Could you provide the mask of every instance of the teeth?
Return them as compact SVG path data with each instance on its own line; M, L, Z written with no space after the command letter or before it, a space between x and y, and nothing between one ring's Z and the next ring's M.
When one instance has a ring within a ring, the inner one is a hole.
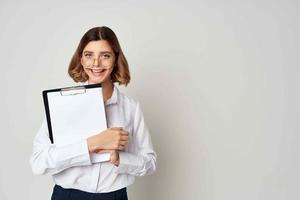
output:
M101 76L101 75L105 70L106 69L100 70L95 70L91 69L92 73L96 76Z
M100 73L106 70L92 70L92 72L96 73Z

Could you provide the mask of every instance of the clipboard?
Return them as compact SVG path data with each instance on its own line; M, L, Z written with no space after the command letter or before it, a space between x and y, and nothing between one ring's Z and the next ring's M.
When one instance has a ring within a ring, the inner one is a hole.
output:
M90 85L84 85L69 87L46 90L42 92L49 135L51 142L58 146L61 146L81 141L91 136L99 133L107 129L107 124L101 84L92 84ZM110 160L110 153L103 153L99 154L93 153L89 155L92 163L102 162Z

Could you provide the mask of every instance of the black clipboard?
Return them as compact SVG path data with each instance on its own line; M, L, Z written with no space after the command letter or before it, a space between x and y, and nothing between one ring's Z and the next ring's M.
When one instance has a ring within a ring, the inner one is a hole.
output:
M99 82L99 84L95 84L85 85L75 86L60 88L44 90L42 93L45 111L48 128L49 133L49 137L53 145L54 141L52 127L51 117L49 105L48 94L55 92L59 92L62 96L67 95L79 95L85 93L86 93L87 90L94 88L102 88L102 86ZM106 125L107 127L107 122Z

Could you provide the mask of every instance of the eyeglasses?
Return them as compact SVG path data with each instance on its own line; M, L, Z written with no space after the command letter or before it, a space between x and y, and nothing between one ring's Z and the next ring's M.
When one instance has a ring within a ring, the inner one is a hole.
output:
M82 60L85 68L95 68L94 63L95 65L95 60L101 61L101 68L105 69L109 69L113 67L113 63L111 63L113 60L113 55L109 52L104 53L102 54L97 58L94 57L92 53L88 52L86 52L82 54Z

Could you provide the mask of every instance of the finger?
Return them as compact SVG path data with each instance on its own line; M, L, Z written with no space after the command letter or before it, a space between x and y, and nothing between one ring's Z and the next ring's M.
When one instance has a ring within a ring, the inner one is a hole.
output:
M110 157L110 161L111 163L115 162L116 158L112 156Z
M111 155L111 159L109 159L113 162L115 162L118 158L118 154L117 156L118 152L116 151L112 151Z
M109 162L112 164L115 165L117 164L117 160L114 160Z
M112 163L116 162L117 160L117 156L112 156L110 160Z
M120 141L120 145L122 146L126 146L128 143L128 141Z
M119 145L118 150L124 150L125 146L123 145Z
M118 164L118 160L114 160L116 161L112 161L110 162L114 165L117 165Z
M119 131L121 132L121 135L129 135L129 133L127 131L123 130Z
M114 152L116 151L112 150L110 153L110 158L112 159L114 156Z
M128 141L129 139L128 135L122 135L120 140L123 141Z
M123 130L123 128L121 127L113 127L110 129L115 130Z

